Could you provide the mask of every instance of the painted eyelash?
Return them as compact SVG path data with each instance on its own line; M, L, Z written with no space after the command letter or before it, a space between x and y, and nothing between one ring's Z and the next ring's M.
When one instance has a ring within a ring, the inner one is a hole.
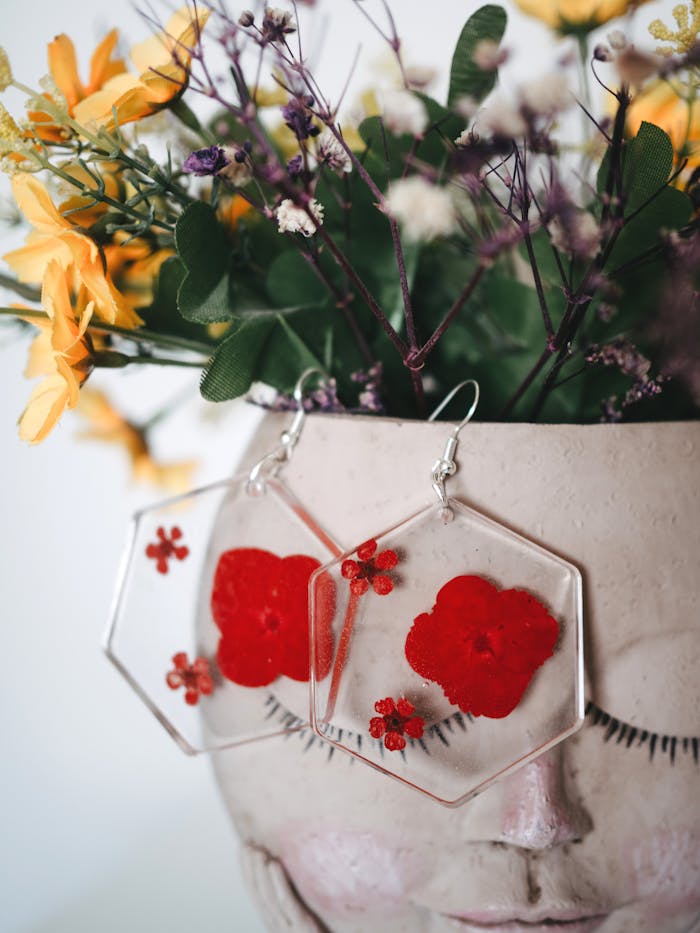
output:
M668 755L672 766L675 762L678 754L691 755L696 765L700 762L700 737L681 737L657 733L635 727L624 721L614 717L589 700L585 709L585 717L591 719L591 724L605 729L604 741L608 742L615 738L615 743L629 749L634 743L637 748L648 743L650 761L658 751L663 755Z
M430 755L430 750L427 741L439 741L446 746L450 745L449 734L455 734L457 726L463 732L467 732L467 722L473 722L472 716L458 711L450 716L426 728L422 739L407 738L407 748L420 748L425 754ZM292 730L307 722L289 711L273 694L269 694L264 704L269 708L265 719L275 719L286 728ZM351 731L330 726L328 730L329 738L338 741L352 737L356 743L358 751L362 752L363 748L373 748L379 751L380 757L384 757L385 751L383 740ZM310 750L314 745L327 750L329 762L333 756L336 746L323 740L307 726L284 734L287 741L294 736L305 742L303 752ZM407 750L401 750L399 754L405 760ZM350 762L354 762L354 757L349 757Z

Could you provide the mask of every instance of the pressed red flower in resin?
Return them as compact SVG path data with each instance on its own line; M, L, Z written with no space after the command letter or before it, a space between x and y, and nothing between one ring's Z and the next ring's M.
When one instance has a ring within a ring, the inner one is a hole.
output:
M424 719L416 714L416 710L413 704L405 698L399 698L395 703L392 697L375 702L374 709L380 715L370 719L369 730L372 737L376 739L384 738L384 746L391 751L399 751L405 748L406 742L404 735L417 739L423 737L424 727Z
M320 565L319 561L307 555L294 555L282 558L266 550L254 548L239 548L224 552L219 559L215 573L211 599L212 616L221 633L216 660L223 676L240 685L250 687L266 686L281 675L299 681L308 681L310 668L308 585L310 576ZM320 679L329 672L333 651L333 639L330 627L334 612L334 583L328 575L322 575L317 586L318 611L316 627L317 671Z
M166 674L167 685L174 690L185 687L184 700L189 705L197 705L200 695L209 695L213 692L214 684L210 669L209 661L203 657L197 657L190 665L187 653L179 652L173 656L172 661L174 668Z
M458 576L440 588L432 611L418 615L406 639L405 655L412 668L420 675L439 684L449 700L467 714L501 719L510 714L519 703L535 671L553 652L559 633L558 623L535 597L524 591L515 589L501 590L480 576Z
M175 543L182 538L182 530L176 526L172 527L169 536L166 532L164 527L160 526L157 530L158 542L147 545L145 552L147 557L156 560L156 568L159 573L166 574L169 569L169 559L174 558L180 561L184 560L189 554L189 547Z
M391 569L398 563L398 556L394 550L385 550L376 555L378 543L372 538L356 549L357 559L346 559L341 566L341 575L350 581L350 591L357 596L362 595L367 592L371 583L374 592L380 595L386 595L393 590L394 583L390 576L382 572Z

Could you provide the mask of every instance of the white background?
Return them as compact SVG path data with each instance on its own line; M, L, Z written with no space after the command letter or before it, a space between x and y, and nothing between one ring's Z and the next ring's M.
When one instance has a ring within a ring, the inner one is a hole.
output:
M22 376L27 345L4 326L0 331L0 435L2 449L0 597L3 605L0 650L0 737L1 771L0 930L4 933L101 933L224 929L253 933L263 929L241 885L236 854L237 844L204 758L187 759L177 748L100 653L100 647L129 513L160 494L130 486L127 465L121 451L75 439L79 419L68 414L45 444L34 448L19 443L14 425L31 389ZM199 483L228 474L247 435L252 412L225 405L213 412L196 398L197 376L159 370L94 378L94 384L110 389L123 406L142 419L187 383L193 398L156 436L163 458L200 457ZM33 85L46 70L45 45L55 34L65 31L77 42L83 75L91 49L108 28L118 24L129 44L146 36L146 29L134 9L100 0L35 0L27 4L1 0L2 44L8 49L17 77ZM382 46L349 0L327 0L308 13L310 38L323 48L316 69L331 92L340 90L358 43L364 44L354 89L366 86ZM473 0L396 0L393 5L410 63L447 65L463 20L479 5ZM509 41L521 50L505 76L541 74L565 47L552 41L546 29L510 10ZM642 9L641 22L671 11L672 0L661 0ZM2 252L16 239L0 231Z

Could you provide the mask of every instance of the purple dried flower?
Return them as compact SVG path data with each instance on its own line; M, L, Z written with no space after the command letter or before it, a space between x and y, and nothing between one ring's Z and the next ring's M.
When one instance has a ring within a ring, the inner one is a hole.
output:
M262 34L264 39L269 42L276 42L284 40L285 35L296 32L296 28L292 23L292 17L291 13L268 7L265 10L262 23Z
M320 129L313 124L313 115L308 108L307 104L296 98L291 98L287 104L281 108L282 115L286 124L292 131L299 141L318 135Z
M212 146L194 151L188 156L183 165L183 170L201 177L216 175L229 164L229 160L221 147L217 145Z
M646 380L652 363L630 342L623 338L619 338L601 347L594 345L590 347L585 356L586 363L600 363L605 366L616 366L623 374L632 376L638 380Z
M298 178L302 174L303 162L301 154L291 158L287 164L287 170L290 177L294 179Z

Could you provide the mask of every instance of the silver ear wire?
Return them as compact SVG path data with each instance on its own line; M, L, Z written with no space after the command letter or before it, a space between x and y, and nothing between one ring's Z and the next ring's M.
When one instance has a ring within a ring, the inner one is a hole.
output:
M309 368L303 372L297 381L293 391L293 396L298 406L290 425L282 434L278 446L255 464L250 471L247 483L247 492L252 495L259 495L265 491L265 480L276 475L282 466L290 460L301 435L306 417L306 412L303 406L303 391L305 383L313 374L323 378L324 374L319 368Z
M478 405L480 392L478 383L472 379L467 379L455 386L429 416L428 421L434 421L459 391L463 386L471 385L474 390L474 398L466 415L460 423L454 427L446 442L442 457L435 462L432 469L432 486L443 508L441 514L444 522L450 521L453 515L445 489L445 479L456 472L457 468L455 456L459 441L459 434L462 429L472 418Z

